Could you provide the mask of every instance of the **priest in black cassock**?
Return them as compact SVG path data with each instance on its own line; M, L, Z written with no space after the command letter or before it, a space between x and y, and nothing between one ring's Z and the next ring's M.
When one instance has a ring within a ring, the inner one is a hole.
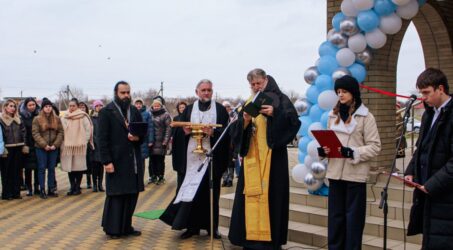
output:
M259 115L253 118L245 112L241 111L237 122L233 124L231 133L233 145L243 158L244 162L239 178L235 195L228 239L235 245L241 246L245 249L280 249L287 241L289 209L289 177L287 144L293 140L300 126L300 122L296 110L288 97L281 92L274 79L266 74L262 69L254 69L247 76L252 92L252 96L245 104L251 101L253 96L260 91L272 99L272 105L262 105Z
M139 193L144 190L143 173L143 162L141 158L141 153L140 146L143 140L142 136L133 135L129 132L128 125L132 122L142 122L142 117L139 111L131 104L130 87L127 82L121 81L115 85L114 92L114 100L99 112L99 128L98 144L100 148L101 160L106 172L106 197L102 221L102 225L104 232L112 238L118 238L124 236L139 236L142 232L135 230L132 226L132 218L136 205Z
M209 172L208 167L204 166L201 171L197 171L205 158L206 155L192 152L196 146L196 141L190 136L191 128L184 127L183 141L186 154L184 169L185 174L183 182L177 194L160 218L164 222L172 226L172 229L178 230L187 229L181 236L182 239L189 238L194 235L198 235L201 229L207 230L210 235L210 205ZM203 130L206 136L203 140L203 147L209 150L217 140L227 125L229 116L225 108L219 103L212 100L213 89L211 80L201 80L197 85L195 92L199 99L186 108L181 116L181 121L194 123L213 124L221 124L223 128L217 128L205 127ZM228 164L229 136L225 136L221 142L213 153L213 181L214 199L213 203L214 207L214 238L220 238L217 228L218 227L220 184L222 175Z

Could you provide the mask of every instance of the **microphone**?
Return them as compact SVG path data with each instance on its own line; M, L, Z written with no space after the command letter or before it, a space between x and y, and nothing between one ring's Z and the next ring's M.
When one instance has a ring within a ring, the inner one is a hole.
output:
M409 101L406 103L406 108L409 108L410 109L413 104L417 99L417 96L414 94L413 93L410 97Z
M229 112L229 116L231 117L235 114L238 114L240 110L241 109L243 104L240 102L236 105L237 106L233 108L232 111Z

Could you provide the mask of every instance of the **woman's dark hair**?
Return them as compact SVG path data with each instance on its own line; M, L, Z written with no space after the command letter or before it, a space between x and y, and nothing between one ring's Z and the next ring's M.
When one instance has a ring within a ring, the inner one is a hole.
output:
M88 106L85 102L80 102L78 105L78 106L83 105L84 106L86 111L85 111L88 115L90 111L90 110Z
M447 78L444 73L440 70L435 68L429 68L420 74L417 80L416 87L419 89L423 89L431 86L435 89L439 88L439 86L443 85L445 92L445 94L449 95L449 87L448 83Z
M79 103L79 102L77 98L73 98L69 101L71 102L75 102L78 107Z

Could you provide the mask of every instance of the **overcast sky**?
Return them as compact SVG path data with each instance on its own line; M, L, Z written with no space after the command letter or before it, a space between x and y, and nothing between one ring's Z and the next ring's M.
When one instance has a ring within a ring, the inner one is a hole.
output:
M318 59L317 48L325 39L326 29L326 0L160 0L156 1L142 0L38 0L0 0L0 87L2 97L23 95L56 98L61 86L69 84L83 89L90 98L100 98L105 95L111 96L113 84L120 80L130 81L133 91L159 88L160 82L164 81L164 95L173 97L194 95L194 85L201 79L208 78L214 82L214 90L222 97L247 97L249 93L246 75L249 70L260 66L275 78L284 90L294 90L302 94L308 86L303 79L304 70ZM413 26L406 35L398 69L398 92L406 93L413 88L416 75L423 70L424 63L420 43Z

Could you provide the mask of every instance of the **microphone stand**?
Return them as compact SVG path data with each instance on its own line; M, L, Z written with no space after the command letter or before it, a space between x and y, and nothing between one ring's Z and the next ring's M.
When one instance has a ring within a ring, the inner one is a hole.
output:
M213 237L214 233L214 223L213 218L214 220L213 209L214 195L213 184L214 186L213 177L213 166L212 164L213 152L217 147L229 129L229 128L233 123L237 121L238 116L237 112L233 112L231 119L226 127L211 149L205 153L206 157L202 163L196 171L200 172L205 164L208 164L209 172L209 177L210 199L210 234L211 250L215 249L214 248L214 244Z
M410 116L410 111L412 108L412 106L416 99L416 95L412 95L410 100L407 106L403 118L403 125L396 149L396 153L395 153L393 161L391 170L387 179L386 185L381 193L381 198L379 206L379 209L383 209L384 217L383 241L383 249L386 250L387 248L387 238L388 216L388 189L392 175L395 170L396 166L396 162L398 150L400 148L403 136L406 132L407 124L409 120Z

